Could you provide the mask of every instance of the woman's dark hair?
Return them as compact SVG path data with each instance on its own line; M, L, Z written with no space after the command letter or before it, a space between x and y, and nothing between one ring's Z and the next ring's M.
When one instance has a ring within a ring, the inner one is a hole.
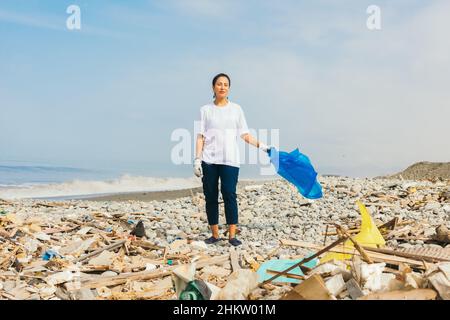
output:
M218 74L213 78L212 83L213 87L214 87L217 81L220 77L225 77L227 78L229 82L229 86L231 86L231 82L230 78L227 74L221 73Z

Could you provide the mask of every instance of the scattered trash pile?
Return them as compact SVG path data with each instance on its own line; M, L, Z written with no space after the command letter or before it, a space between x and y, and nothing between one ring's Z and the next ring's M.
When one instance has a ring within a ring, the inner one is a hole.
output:
M324 222L326 229L315 242L306 242L290 237L276 239L280 244L267 254L258 254L241 248L208 246L201 240L196 240L168 230L164 230L171 240L164 244L149 234L156 232L147 226L160 222L164 217L146 212L111 210L94 210L82 201L55 202L30 200L20 202L0 200L0 299L25 300L86 300L97 299L120 300L124 299L239 300L309 299L340 300L402 299L413 300L450 299L450 233L445 223L432 225L422 219L408 219L398 216L384 223L374 220L364 204L373 208L389 206L390 201L414 209L428 206L431 213L433 203L447 204L450 198L447 190L426 195L416 190L417 185L395 195L379 191L366 193L357 204L360 214L344 223L340 220ZM287 248L302 248L306 254L279 257L279 253ZM428 245L419 247L406 244L419 241ZM345 190L341 188L338 194L344 191L359 194L360 190ZM339 187L327 185L328 190Z

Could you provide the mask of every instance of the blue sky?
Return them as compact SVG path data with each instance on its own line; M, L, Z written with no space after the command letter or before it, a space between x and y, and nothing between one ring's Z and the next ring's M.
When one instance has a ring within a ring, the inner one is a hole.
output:
M391 173L418 161L450 161L449 125L450 113L450 41L448 36L450 7L449 1L366 1L356 0L334 1L216 1L202 0L130 1L102 1L0 0L0 11L0 162L33 163L91 168L110 168L153 175L191 175L190 166L174 166L169 159L174 143L169 138L176 127L192 130L200 107L211 100L210 80L217 72L228 72L232 78L230 99L243 106L250 127L257 129L280 129L280 149L289 150L298 147L309 156L320 172L363 176ZM381 8L382 30L372 32L366 28L366 7L375 3ZM81 30L71 31L66 28L67 8L72 3L81 8Z

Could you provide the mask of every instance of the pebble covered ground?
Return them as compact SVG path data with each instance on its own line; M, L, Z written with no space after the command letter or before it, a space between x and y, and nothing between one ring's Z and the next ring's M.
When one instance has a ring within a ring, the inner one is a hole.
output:
M154 283L136 281L111 289L104 286L96 290L78 291L81 296L69 297L72 275L70 267L81 271L81 281L91 283L102 277L113 277L158 267L165 269L170 266L166 253L172 251L179 254L177 259L183 264L190 262L182 252L201 255L204 259L225 257L221 267L207 265L199 273L201 278L223 288L231 271L229 259L231 245L227 242L223 203L220 199L220 216L221 234L224 241L208 246L202 242L211 235L204 210L204 197L200 192L180 199L157 201L89 201L85 200L49 201L35 199L9 200L0 200L0 270L0 293L8 299L94 299L93 291L100 298L136 299L141 298L177 299L173 291L165 292L172 287L169 276ZM306 255L314 250L301 247L279 245L281 239L294 240L320 245L328 244L336 239L336 235L330 235L324 239L328 224L335 223L347 228L354 228L360 221L360 213L356 201L361 201L368 209L377 225L388 222L396 217L403 221L413 221L421 226L420 236L415 235L388 239L387 246L393 248L444 247L426 240L435 236L438 225L450 228L450 181L410 181L399 179L358 179L342 177L327 176L319 178L325 196L318 200L308 200L301 196L294 186L283 180L278 180L241 185L238 189L239 215L238 237L243 243L238 249L242 267L251 273L252 263L248 258L259 263L272 259L290 259ZM104 247L118 239L131 242L129 249L125 246L116 253L104 251L96 257L90 259L88 265L76 262L87 255L86 250L92 246L91 251ZM273 287L269 294L263 289L256 289L252 299L277 299L292 288L288 284L280 287ZM140 221L144 223L146 237L141 242L129 239L131 231ZM45 261L44 256L53 252L64 255L61 259ZM148 292L149 285L165 289L158 294ZM65 283L67 291L62 290L60 285Z
M243 243L241 250L264 256L278 246L280 239L292 239L321 244L324 240L324 235L327 223L338 223L344 226L358 222L360 217L356 201L360 200L365 204L375 221L386 222L396 217L428 222L429 226L425 233L433 234L437 225L444 224L450 228L450 201L438 201L439 196L449 191L449 182L410 181L387 179L359 179L340 177L320 177L324 195L322 199L310 200L303 198L292 185L282 180L259 182L238 189L239 215L238 237ZM13 202L13 207L3 206L3 210L15 212L22 219L41 219L48 220L55 224L62 224L64 219L89 219L92 212L105 212L112 215L124 213L129 214L132 222L139 219L145 223L147 240L161 246L166 246L177 238L187 238L195 240L202 240L210 236L205 214L203 195L199 193L194 196L171 200L143 202L134 201L118 202L101 202L76 200L68 201L69 207L36 207L32 205L39 200L22 200ZM227 253L230 246L227 241L223 241L208 247L212 254ZM387 244L392 247L401 246L424 246L422 239L399 244L394 240ZM292 249L285 248L277 253L280 258L296 253L300 254L304 252L302 248ZM223 204L221 204L219 221L224 240L226 229ZM106 218L99 222L98 228L103 229L110 227ZM119 227L117 232L124 232L132 228L132 224ZM399 200L379 201L380 197L387 199L397 198ZM154 220L155 216L161 219Z

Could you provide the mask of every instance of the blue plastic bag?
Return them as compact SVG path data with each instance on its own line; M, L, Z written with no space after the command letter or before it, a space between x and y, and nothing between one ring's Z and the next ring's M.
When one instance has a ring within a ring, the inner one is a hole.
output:
M305 198L312 199L318 199L322 197L322 188L320 184L317 180L317 173L314 169L308 157L300 152L298 148L289 153L288 152L278 151L272 147L269 151L270 161L274 166L278 174L296 186L298 190Z

